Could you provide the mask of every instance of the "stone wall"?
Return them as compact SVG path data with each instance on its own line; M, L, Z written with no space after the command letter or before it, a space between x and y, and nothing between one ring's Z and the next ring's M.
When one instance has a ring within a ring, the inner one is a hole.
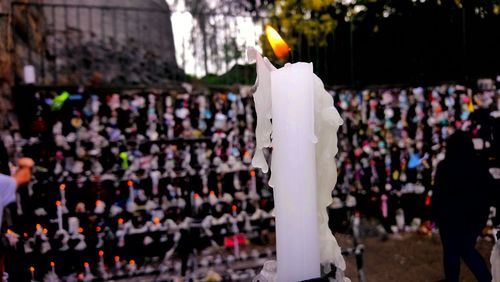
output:
M167 79L182 78L184 73L178 68L175 58L175 52L169 6L162 0L109 0L105 1L89 0L44 0L39 2L47 5L39 7L31 6L27 8L20 6L13 12L16 19L16 42L21 42L30 47L31 53L21 45L16 44L16 77L22 77L22 66L29 64L34 65L37 73L37 84L52 85L94 85L98 84L119 85L144 85L159 84ZM37 34L43 35L38 39Z
M13 106L11 92L11 88L13 84L12 58L11 54L12 46L10 24L11 19L10 14L10 0L0 0L0 75L0 130L7 129L17 129L18 125L16 117L13 111Z

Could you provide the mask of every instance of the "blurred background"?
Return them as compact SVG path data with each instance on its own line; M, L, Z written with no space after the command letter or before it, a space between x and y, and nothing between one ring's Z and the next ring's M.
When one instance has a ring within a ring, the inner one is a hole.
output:
M485 161L498 185L500 161L500 55L500 1L418 0L97 0L0 0L0 95L1 163L12 165L17 157L28 156L35 160L34 182L19 191L16 202L4 214L3 233L19 236L6 251L6 270L14 281L102 280L147 281L251 281L266 260L275 258L272 190L267 183L269 177L249 165L255 149L255 112L251 91L256 79L255 65L247 62L245 49L253 46L279 68L287 62L309 61L333 98L345 124L339 129L338 180L332 191L329 226L335 233L348 263L346 274L354 281L437 281L444 278L438 232L430 213L436 167L444 155L446 138L458 129L470 133L479 157ZM283 61L275 57L264 33L267 24L275 28L291 48L291 56ZM495 202L478 248L488 261L498 225ZM475 281L471 273L463 269L464 281ZM62 204L62 220L55 202Z

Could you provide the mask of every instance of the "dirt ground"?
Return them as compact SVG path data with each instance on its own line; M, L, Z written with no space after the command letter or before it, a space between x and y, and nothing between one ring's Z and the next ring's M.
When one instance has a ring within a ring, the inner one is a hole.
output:
M365 249L363 256L364 268L366 280L368 282L396 281L401 282L411 281L426 282L436 282L444 279L442 263L442 253L441 244L438 236L432 238L417 234L412 233L403 235L399 238L390 238L384 241L376 237L362 239ZM477 248L483 256L490 268L489 257L494 243L481 240L477 243ZM346 258L347 262L347 267L346 274L353 282L359 281L356 270L357 270L355 258L351 256ZM460 280L469 282L476 281L473 275L462 261ZM342 248L352 246L352 242L349 236L337 234L336 236Z
M442 263L442 254L441 243L438 235L430 237L414 233L406 233L395 236L390 236L384 241L379 234L373 233L362 238L362 243L365 247L363 255L364 273L366 282L414 282L437 282L444 279ZM157 276L142 276L133 278L119 279L115 281L140 282L173 281L184 281L179 275L165 273ZM356 261L354 256L346 256L347 265L346 274L353 282L359 282L357 270ZM479 239L476 247L483 256L489 267L490 267L489 259L493 243L484 239ZM335 234L336 237L342 249L352 248L353 244L351 236L342 234ZM473 275L462 261L460 278L462 282L469 282L476 281ZM260 261L246 262L254 265L258 264L256 269L260 269L259 265L268 259L275 259L272 257ZM220 274L226 270L222 265L222 269L216 269ZM251 278L246 278L238 281L251 281Z

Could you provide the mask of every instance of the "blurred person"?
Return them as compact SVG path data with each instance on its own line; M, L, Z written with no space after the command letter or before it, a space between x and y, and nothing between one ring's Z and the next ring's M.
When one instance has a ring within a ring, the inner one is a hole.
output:
M18 169L13 177L0 173L0 231L3 219L3 212L5 207L16 200L16 192L18 188L30 182L32 175L32 169L34 165L34 161L30 158L20 158L18 161ZM5 256L6 252L9 247L8 239L7 241L2 238L0 245L0 277L3 277L4 281L8 279L4 275L4 268Z
M446 144L446 154L444 160L438 164L435 179L435 192L432 207L434 218L439 228L443 249L443 262L446 281L451 282L459 281L460 264L461 257L479 282L491 281L492 277L484 260L475 247L476 241L488 219L490 204L490 189L492 185L492 180L487 168L475 154L472 139L464 132L458 131L450 136Z

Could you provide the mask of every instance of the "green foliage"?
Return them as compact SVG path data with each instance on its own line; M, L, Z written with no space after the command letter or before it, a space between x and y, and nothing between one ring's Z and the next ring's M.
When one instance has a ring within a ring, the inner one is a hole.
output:
M332 15L332 8L334 8L335 0L283 0L276 2L274 8L271 13L269 24L279 31L292 49L300 42L298 35L303 35L307 44L318 44L323 47L327 42L326 37L332 33L336 25L336 21ZM271 46L264 44L265 51L268 52Z

